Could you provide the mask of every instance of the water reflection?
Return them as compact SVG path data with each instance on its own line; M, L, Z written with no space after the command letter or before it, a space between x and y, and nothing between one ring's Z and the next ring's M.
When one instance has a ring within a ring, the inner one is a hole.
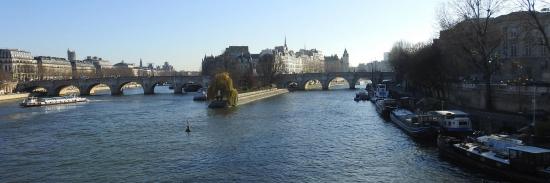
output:
M161 94L157 95L137 95L116 97L104 96L91 96L89 103L48 108L19 108L14 104L0 106L0 149L0 182L135 182L139 181L158 182L170 181L195 182L330 182L479 182L488 178L484 175L460 168L439 159L437 155L437 148L431 145L415 142L391 123L387 123L379 118L370 102L354 103L355 90L333 90L325 91L295 92L251 103L227 110L209 110L205 102L192 102L192 95ZM187 121L191 124L192 132L185 133Z

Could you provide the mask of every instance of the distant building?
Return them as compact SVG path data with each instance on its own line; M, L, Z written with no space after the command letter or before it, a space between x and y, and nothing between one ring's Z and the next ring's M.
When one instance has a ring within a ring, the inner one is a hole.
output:
M45 56L36 56L38 57L34 57L37 62L37 69L38 79L43 80L68 79L72 78L72 63L64 58Z
M72 50L68 49L67 52L68 58L66 58L70 61L75 61L76 59L76 54L74 50Z
M332 55L324 58L325 66L325 72L349 72L349 55L347 51L347 49L345 49L341 59L336 55Z
M390 64L389 61L373 61L369 63L363 63L359 64L355 71L358 72L393 72L393 69Z
M276 60L278 60L282 61L285 65L286 73L303 73L303 64L302 59L295 54L294 51L288 49L286 41L286 38L283 46L279 46L275 47L274 52L274 56Z
M509 14L496 17L492 20L494 24L499 32L491 34L502 37L500 45L497 49L494 54L498 56L500 63L499 71L493 76L492 80L497 81L508 81L533 79L539 82L550 82L550 63L548 51L543 43L544 41L542 34L533 26L526 23L531 18L524 12L514 12ZM457 37L452 33L454 29L466 26L465 23L459 23L455 27L440 32L440 39L435 41L444 49ZM538 12L538 18L545 28L550 27L550 12ZM473 77L481 79L481 74L473 74L464 77Z
M247 46L229 46L221 55L215 56L205 56L202 61L201 74L205 76L212 76L218 73L223 72L228 72L232 78L235 86L245 88L250 87L253 85L250 81L251 76L256 75L256 66L258 62L259 58L259 54L250 54Z
M105 77L104 70L109 69L113 67L110 63L110 62L99 57L95 56L87 56L86 59L82 60L82 63L87 64L87 69L89 69L90 63L95 69L95 71L94 72L96 77ZM78 71L78 67L76 70Z
M338 58L336 55L325 57L322 52L316 49L301 49L297 52L288 49L286 38L283 46L278 46L273 49L274 50L268 49L261 52L266 53L270 51L274 52L275 59L281 60L284 64L285 62L286 73L312 73L335 72L345 72L349 71L349 55L346 49L342 58L343 59Z
M37 72L37 63L32 56L30 52L25 51L16 49L0 49L0 70L6 75L11 77L11 79L19 81L24 81L38 79Z

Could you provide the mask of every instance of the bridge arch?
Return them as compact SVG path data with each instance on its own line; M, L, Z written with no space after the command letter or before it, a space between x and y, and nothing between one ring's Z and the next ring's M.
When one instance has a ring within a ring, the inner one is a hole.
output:
M145 88L142 83L143 82L135 81L126 81L112 85L109 86L111 90L111 95L122 95L124 94L123 89L126 86L130 84L134 84L139 85L139 87L143 89L144 93L145 92Z
M51 89L45 86L35 85L31 86L25 87L21 89L18 90L29 93L32 95L48 95L48 93Z
M94 89L98 89L98 87L106 87L108 88L110 93L111 93L112 88L106 83L101 82L97 82L89 85L81 86L82 90L80 91L81 95L89 95L96 94L96 93Z
M164 84L167 83L174 85L175 83L175 81L169 79L164 77L160 78L157 79L153 80L152 80L148 82L143 82L142 86L144 91L144 94L155 94L155 88Z
M323 80L319 78L310 78L305 80L300 83L299 84L299 88L305 90L313 90L324 89L325 85L326 87L326 82L323 82Z
M65 95L74 94L80 95L80 92L83 90L79 87L71 84L63 84L57 86L52 90L48 90L48 95L53 96L61 96Z
M347 88L352 88L352 85L350 84L353 79L351 78L347 78L343 76L333 76L329 78L326 83L326 86L322 87L326 90L330 89L332 82L336 80L337 79L342 79L346 84L347 82Z
M361 81L365 81L365 84L372 84L373 82L373 81L370 77L366 77L356 76L356 78L355 76L350 84L350 88L351 88L353 84L353 88L358 87L356 86L361 85L360 83Z

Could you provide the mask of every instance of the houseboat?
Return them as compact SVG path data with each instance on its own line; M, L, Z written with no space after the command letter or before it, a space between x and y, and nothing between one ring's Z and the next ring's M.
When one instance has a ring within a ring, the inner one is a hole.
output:
M23 107L30 107L41 106L50 105L63 104L72 103L85 102L89 101L86 98L74 96L66 96L64 97L57 97L47 98L29 97L26 99L22 101L20 105Z
M430 116L431 120L435 122L440 126L438 130L440 134L452 136L464 136L472 134L472 126L471 121L468 114L464 112L457 110L444 110L440 111L431 111L426 114Z
M373 94L370 99L373 103L376 103L377 99L378 100L389 98L389 92L386 87L386 84L377 84L373 92Z
M437 136L437 132L434 127L434 122L430 120L429 116L423 115L418 115L406 109L402 108L398 108L390 111L390 117L391 121L401 128L404 131L411 136L415 138L428 139L435 140Z
M546 183L550 182L550 149L541 148L532 146L526 146L519 140L511 138L507 136L498 135L482 136L474 139L462 140L455 137L444 136L440 135L437 142L440 156L466 165L475 167L486 172L517 182L542 183Z
M364 101L369 99L369 95L368 95L367 91L361 91L357 93L356 94L356 95L354 99L356 101Z
M206 91L205 91L201 89L198 89L200 90L196 92L195 96L193 96L193 100L196 101L205 101L207 100L207 96Z
M376 110L381 116L385 118L389 118L390 116L390 112L395 109L397 108L397 104L396 100L392 99L387 99L387 98L385 99L380 99L376 101Z

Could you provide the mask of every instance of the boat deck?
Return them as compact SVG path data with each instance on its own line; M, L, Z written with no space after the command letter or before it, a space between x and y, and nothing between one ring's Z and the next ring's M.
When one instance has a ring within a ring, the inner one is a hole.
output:
M458 148L463 150L477 155L485 158L489 159L505 164L509 165L510 163L508 159L505 159L497 157L495 153L491 151L481 152L475 149L482 146L479 145L474 143L464 143L462 144L453 144L454 147Z

